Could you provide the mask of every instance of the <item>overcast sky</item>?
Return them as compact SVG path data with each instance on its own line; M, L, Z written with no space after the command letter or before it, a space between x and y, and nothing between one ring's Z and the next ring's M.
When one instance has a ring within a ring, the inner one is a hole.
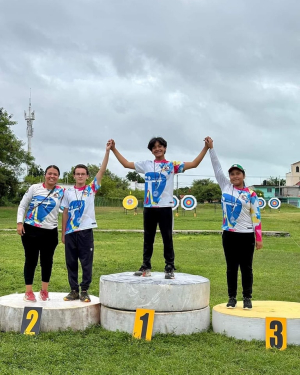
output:
M294 0L93 0L34 0L0 0L1 9L0 16L0 103L19 123L13 128L16 135L27 143L24 110L28 111L29 90L32 89L32 107L35 111L34 132L32 151L37 163L43 168L50 164L57 164L63 173L78 163L100 163L103 159L106 140L114 137L118 150L130 161L153 159L147 148L149 138L162 135L168 142L167 159L192 161L202 149L204 136L210 135L224 170L234 163L241 163L246 170L248 184L259 183L270 176L285 176L292 163L299 161L300 79L299 69L300 53L300 0ZM181 187L195 179L213 177L209 154L198 168L187 172L178 179ZM108 169L123 177L128 173L111 154Z

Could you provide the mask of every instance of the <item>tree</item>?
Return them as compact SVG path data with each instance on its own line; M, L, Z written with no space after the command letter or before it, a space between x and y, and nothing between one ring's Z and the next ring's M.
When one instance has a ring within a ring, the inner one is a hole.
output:
M264 192L258 189L255 189L255 191L258 197L264 198Z
M19 184L18 178L24 169L24 164L31 165L34 159L30 154L23 149L24 143L15 136L10 127L16 124L16 122L12 120L12 115L10 115L2 108L0 108L0 186L0 205L5 205L10 203L8 202L13 202L17 195L20 183Z
M206 201L211 202L216 201L220 201L221 197L221 190L218 184L214 183L212 180L208 179L202 179L198 180L194 180L192 184L191 190L191 194L195 196L198 202L202 202Z
M279 181L279 178L270 176L268 180L264 180L263 183L263 185L268 185L279 186L279 182L280 182L280 186L285 186L286 182L286 180L284 179L280 179Z
M29 168L27 176L24 178L24 182L30 185L37 183L39 183L44 180L44 171L41 167L40 165L35 165L37 164L33 163L32 164Z
M43 175L45 174L43 169L42 169L40 165L35 165L37 164L33 163L32 164L29 168L28 172L28 176L37 177L45 176Z
M7 113L3 108L0 108L0 166L6 169L13 170L17 173L20 173L25 169L21 167L24 163L29 165L33 162L34 158L27 152L23 149L24 143L15 136L10 127L13 125L17 124L17 122L11 120L12 116Z
M133 172L128 172L126 176L127 180L136 182L141 183L145 183L144 177L143 179L136 171L131 171Z

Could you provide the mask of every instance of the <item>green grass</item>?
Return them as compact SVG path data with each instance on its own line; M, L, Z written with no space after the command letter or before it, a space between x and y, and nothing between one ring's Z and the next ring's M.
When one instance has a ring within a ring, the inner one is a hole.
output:
M0 374L161 374L165 373L184 374L298 374L300 363L298 346L290 346L283 352L265 349L265 343L256 341L245 342L214 333L211 329L207 332L185 336L157 335L149 342L133 339L127 334L106 331L100 327L92 327L83 332L63 332L41 333L36 337L30 337L16 333L0 333ZM264 249L255 252L254 263L254 300L279 300L300 302L300 280L299 275L300 253L300 237L299 232L300 210L287 207L283 207L280 212L267 210L262 213L264 230L281 230L290 232L292 237L264 237ZM190 235L176 234L174 238L177 271L205 276L210 280L211 288L210 306L225 302L227 293L226 288L225 264L220 235ZM99 277L104 274L136 270L141 264L143 235L139 233L97 233L95 235L95 255L93 272L94 276L90 291L94 295L99 295ZM1 284L0 295L24 292L23 268L24 254L19 235L14 232L0 231L1 251L0 274ZM99 228L120 229L142 229L142 217L141 210L135 217L131 211L126 216L121 208L97 208L97 219ZM190 212L175 218L175 229L220 229L221 213L219 208L205 206L197 210L197 218ZM49 291L69 292L63 245L59 244L55 252L53 272ZM16 208L0 208L0 228L15 228ZM162 241L159 234L156 240L153 258L153 271L162 271L164 266ZM36 291L40 284L40 270L38 266L34 283Z

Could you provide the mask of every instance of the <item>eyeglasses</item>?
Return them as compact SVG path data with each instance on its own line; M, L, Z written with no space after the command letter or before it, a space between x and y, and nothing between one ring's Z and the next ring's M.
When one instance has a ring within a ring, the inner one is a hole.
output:
M88 174L85 173L75 173L75 176L84 176Z

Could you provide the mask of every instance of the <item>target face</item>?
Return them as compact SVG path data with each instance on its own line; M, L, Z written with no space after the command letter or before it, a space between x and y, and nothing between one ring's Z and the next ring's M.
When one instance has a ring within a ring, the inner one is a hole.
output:
M173 211L177 209L179 205L180 202L178 198L174 195L173 196L173 203L174 205L172 209Z
M277 198L271 198L268 202L269 207L274 209L278 209L281 205L281 201Z
M197 207L197 201L195 197L191 195L185 195L181 200L181 207L186 210L191 210Z
M136 197L131 195L127 196L123 199L123 207L128 210L135 209L137 207L138 203L138 201Z
M260 198L259 196L258 200L258 204L260 209L262 209L266 206L266 202L264 198Z

